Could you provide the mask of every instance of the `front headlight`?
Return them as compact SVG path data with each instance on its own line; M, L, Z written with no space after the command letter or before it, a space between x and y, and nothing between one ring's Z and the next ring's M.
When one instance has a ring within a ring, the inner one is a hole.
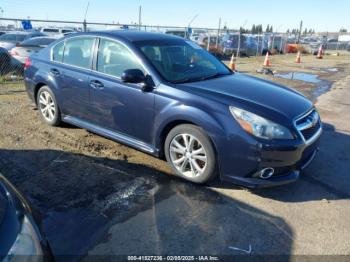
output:
M23 223L21 226L21 230L16 239L7 256L8 261L17 261L17 260L13 258L18 257L25 256L34 257L30 261L41 261L42 259L43 251L41 247L40 241L32 224L28 218L24 215ZM26 261L25 259L18 259L18 261Z
M264 118L245 110L240 109L232 106L229 107L230 111L233 116L238 122L244 130L253 135L260 138L267 139L292 139L294 138L290 131L286 127L282 126Z

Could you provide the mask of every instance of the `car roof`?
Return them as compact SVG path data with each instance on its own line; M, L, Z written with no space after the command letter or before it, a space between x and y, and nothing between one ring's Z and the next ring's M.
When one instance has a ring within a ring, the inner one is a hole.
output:
M24 35L39 34L42 32L34 31L28 31L30 32L26 31L9 31L5 34L9 34Z
M183 39L183 38L176 36L159 33L149 32L136 31L128 30L108 30L104 31L96 31L84 33L75 34L71 36L67 36L67 38L79 35L85 35L102 36L122 39L131 42L143 41L154 40L176 40Z

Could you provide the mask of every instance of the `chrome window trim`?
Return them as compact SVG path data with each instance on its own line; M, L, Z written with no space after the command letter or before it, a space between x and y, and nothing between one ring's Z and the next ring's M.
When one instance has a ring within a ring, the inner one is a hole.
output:
M53 60L53 49L59 44L63 42L64 44L64 52L65 52L66 45L66 41L71 39L78 38L92 38L94 39L94 43L93 46L95 46L98 38L99 37L87 35L79 35L81 36L76 36L70 37L59 42L54 45L50 50L50 62L57 64L65 65L66 66L89 71L92 71L92 69L93 53L92 55L90 68L87 68L74 65L68 64L66 63ZM64 53L63 54L63 59L64 57Z
M102 39L106 39L112 41L112 42L116 42L126 47L130 52L137 60L143 68L145 70L146 74L151 75L149 69L142 63L141 59L137 56L133 50L129 48L126 44L119 40L111 37L101 36L93 35L95 36L89 35L81 35L77 36L74 36L70 37L58 42L50 48L50 62L63 65L74 68L81 69L98 74L116 79L120 81L122 81L121 77L119 77L101 72L93 69L92 67L89 69L73 65L67 64L63 62L55 61L53 59L53 49L59 44L63 42L64 44L64 48L65 50L66 41L75 38L87 38L85 37L95 38L95 44ZM98 50L99 46L97 46L97 51L96 62L98 58ZM137 84L135 85L139 86L142 84Z

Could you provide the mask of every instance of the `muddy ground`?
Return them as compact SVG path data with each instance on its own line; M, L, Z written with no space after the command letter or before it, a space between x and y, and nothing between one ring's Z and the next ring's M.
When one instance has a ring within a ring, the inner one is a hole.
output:
M125 146L69 125L57 128L47 126L41 122L36 111L27 97L22 82L0 84L0 172L10 179L30 200L43 217L43 226L54 253L60 261L68 259L58 255L73 255L70 259L79 260L89 255L154 255L158 254L169 255L283 255L285 259L292 255L314 255L335 254L350 255L350 181L349 177L350 163L350 132L349 117L343 112L350 111L350 55L342 52L340 56L327 55L324 60L317 60L312 56L302 57L303 64L294 64L295 55L272 56L272 69L275 73L302 72L318 74L322 81L315 83L285 79L255 73L261 66L263 58L238 58L237 70L291 86L316 101L315 91L325 85L333 88L320 98L339 92L345 92L335 101L328 101L327 108L317 105L326 121L319 155L297 183L273 189L250 191L217 181L207 186L198 186L173 177L165 162ZM345 109L340 113L332 111L342 102Z

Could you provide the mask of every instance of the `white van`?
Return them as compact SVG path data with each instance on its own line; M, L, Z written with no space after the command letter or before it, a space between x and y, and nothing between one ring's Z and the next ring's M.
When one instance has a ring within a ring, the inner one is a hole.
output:
M63 35L61 36L75 32L73 29L63 28L46 27L45 27L41 29L40 32L45 33L47 35Z

